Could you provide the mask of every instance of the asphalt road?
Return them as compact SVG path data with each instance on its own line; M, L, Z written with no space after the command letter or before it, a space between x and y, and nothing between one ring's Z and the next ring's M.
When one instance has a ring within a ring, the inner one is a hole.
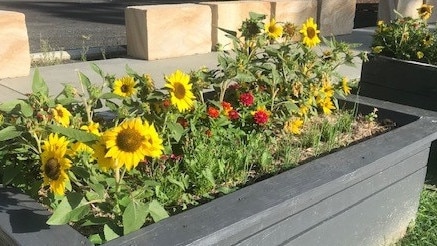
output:
M82 49L82 47L103 47L126 46L126 35L124 23L124 9L128 6L153 4L176 3L184 2L184 0L149 0L137 1L127 0L123 1L81 0L48 0L44 1L28 0L0 0L0 9L20 12L25 13L31 53L40 52L48 49L59 50Z
M124 22L124 10L127 6L138 5L163 4L170 4L188 2L197 2L188 0L115 0L111 1L107 0L46 0L42 1L34 0L0 0L0 10L7 10L25 13L31 53L47 51L81 49L84 47L114 47L126 45L126 36ZM357 5L356 26L361 27L375 24L376 13L371 5L367 6L361 4Z

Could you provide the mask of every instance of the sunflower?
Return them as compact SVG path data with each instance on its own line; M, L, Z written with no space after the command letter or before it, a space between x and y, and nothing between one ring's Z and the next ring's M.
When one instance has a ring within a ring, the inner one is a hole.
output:
M68 127L70 124L70 117L72 116L70 112L64 107L61 105L59 104L54 108L52 110L53 119L58 123L65 127Z
M285 128L286 132L297 135L301 133L301 130L303 126L303 120L299 118L294 118L292 119L291 119L286 123Z
M321 31L317 30L317 24L314 23L314 19L313 18L309 18L303 25L301 30L300 31L303 37L303 43L310 48L315 46L321 42L321 41L318 36L318 35L320 32Z
M345 95L347 95L351 94L351 89L348 84L349 81L348 80L346 77L343 77L341 81L341 86L343 91Z
M107 152L106 146L104 138L100 138L100 140L92 146L92 147L94 151L93 156L97 161L99 168L103 170L103 171L107 171L111 169L117 169L121 167L118 164L113 158L109 157L105 157L105 156Z
M169 76L164 77L168 81L164 86L170 89L171 103L177 107L180 112L191 109L193 106L195 97L191 91L193 86L189 83L190 81L190 75L186 74L179 70L178 70Z
M429 19L432 14L432 9L434 6L426 4L424 4L419 8L417 9L419 17L424 20L425 20Z
M80 129L85 131L89 133L91 133L95 135L100 136L101 134L99 130L99 126L100 127L99 123L91 122L87 125L83 125L85 126L80 127Z
M336 108L331 98L327 97L322 100L319 101L319 106L321 107L324 114L329 115L332 113L332 110L336 109Z
M113 93L122 97L126 97L124 98L130 97L136 94L137 91L135 87L136 85L136 83L133 77L129 76L125 76L125 77L115 80L113 86Z
M58 195L63 195L65 192L65 184L70 180L67 174L67 170L71 167L71 161L65 157L67 151L67 147L69 143L65 137L60 137L56 134L51 133L48 138L48 139L43 142L41 157L42 167L41 165L41 170L44 182L44 185L49 185L51 191Z
M145 156L153 157L157 157L161 156L163 150L162 139L159 137L153 124L151 125L146 121L143 122L139 117L134 119L130 119L125 121L119 125L107 131L103 135L107 150L105 157L110 157L117 161L118 165L125 165L128 171L137 166L139 162L145 158Z
M268 37L272 39L276 39L282 36L283 32L283 28L281 25L277 24L274 18L272 18L269 23L266 23L265 26L265 32L267 33Z

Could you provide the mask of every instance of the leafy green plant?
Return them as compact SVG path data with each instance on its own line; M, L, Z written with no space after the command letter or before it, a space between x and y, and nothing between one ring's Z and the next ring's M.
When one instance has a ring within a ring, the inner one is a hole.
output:
M301 28L302 41L295 41L296 27L289 23L280 24L273 19L265 22L265 16L251 13L238 32L225 30L234 44L232 51L223 51L219 58L219 67L213 70L201 69L187 73L179 70L165 76L166 83L163 88L156 88L151 77L146 74L139 74L127 66L125 76L118 78L105 72L93 63L92 68L101 78L101 82L93 83L85 74L78 72L80 88L67 84L59 95L51 96L49 88L37 70L34 75L32 91L27 98L1 104L0 144L0 174L3 184L21 188L46 205L53 213L47 223L53 225L70 223L88 236L93 243L101 243L126 234L219 195L228 193L258 179L297 165L303 160L350 143L354 114L350 112L339 113L337 99L350 93L348 81L335 70L342 64L350 64L357 55L351 52L347 44L318 37L317 26L311 17ZM322 39L327 46L319 51L315 50Z
M388 23L381 21L378 22L377 27L373 36L372 49L372 53L405 60L416 61L437 65L437 36L436 32L428 27L427 20L431 15L433 6L425 4L420 8L418 10L419 16L418 18L404 17L399 13L397 13L398 18Z

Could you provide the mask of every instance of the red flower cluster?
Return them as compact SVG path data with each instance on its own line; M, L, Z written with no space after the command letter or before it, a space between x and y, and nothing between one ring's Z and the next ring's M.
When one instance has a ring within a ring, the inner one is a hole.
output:
M208 107L208 116L215 119L216 118L218 118L220 114L219 110L214 107L210 107L212 106Z
M253 115L254 122L259 125L265 125L269 120L270 112L269 112L264 108L258 108L257 111L256 111L252 113Z
M232 109L234 110L229 111L228 116L229 119L231 120L235 120L239 119L239 114L236 110Z
M254 96L250 93L249 92L241 94L239 99L240 103L244 106L251 106L254 102Z

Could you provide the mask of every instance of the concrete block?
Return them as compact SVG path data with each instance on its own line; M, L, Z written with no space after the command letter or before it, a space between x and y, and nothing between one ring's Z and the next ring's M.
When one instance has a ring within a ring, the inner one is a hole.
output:
M428 23L433 23L437 22L437 0L426 0L425 3L434 6L432 15L431 16L428 20Z
M271 19L270 18L271 10L271 3L266 1L219 1L215 2L201 2L200 4L206 5L210 7L212 12L212 44L214 48L219 44L223 46L224 49L230 49L232 48L230 39L225 36L225 32L218 29L218 27L230 30L235 31L240 27L243 21L249 18L249 12L253 12L267 15L267 20Z
M207 53L211 51L211 10L208 6L193 4L166 4L162 5L136 6L126 7L125 14L127 45L127 51L128 55L138 58L149 60L177 57L198 54Z
M17 12L0 10L0 75L0 79L5 78L10 78L24 76L28 75L30 71L30 52L28 36L25 21L25 14Z
M409 16L414 18L418 17L417 9L424 3L424 0L386 0L384 1L379 1L378 12L378 19L383 21L388 22L397 18L398 17L395 13L394 10L398 10L397 11L404 16Z
M308 18L313 17L316 21L317 17L317 0L270 0L271 4L272 11L272 16L275 16L276 21L285 23L286 22L290 22L300 27Z
M318 27L320 30L322 36L326 36L348 34L352 32L353 28L355 15L356 5L356 0L351 0L347 1L341 0L318 0Z

